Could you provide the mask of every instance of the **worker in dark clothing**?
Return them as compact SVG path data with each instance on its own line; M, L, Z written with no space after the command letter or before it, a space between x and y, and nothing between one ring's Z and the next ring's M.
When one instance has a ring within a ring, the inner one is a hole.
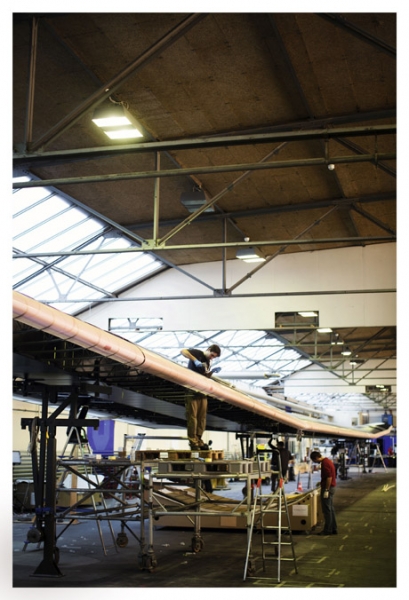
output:
M337 524L335 512L333 504L333 500L336 484L336 474L333 462L328 458L323 457L319 451L313 451L310 456L311 460L315 463L320 464L321 468L321 505L324 518L324 530L318 534L321 535L330 535L337 534Z
M278 483L278 476L280 473L280 467L281 469L281 475L285 481L286 480L289 463L293 458L291 454L287 448L286 449L283 441L279 441L275 447L272 442L272 438L267 442L272 450L271 467L272 467L271 482L271 486L272 492L276 491Z
M206 427L207 407L208 400L206 396L198 392L189 391L186 397L185 407L186 409L187 431L190 447L193 450L208 450L208 445L203 442L202 437ZM220 357L221 351L218 345L214 344L204 351L192 348L181 350L181 354L189 360L188 367L191 370L207 377L210 377L221 370L219 367L212 370L210 368L211 361L217 357Z

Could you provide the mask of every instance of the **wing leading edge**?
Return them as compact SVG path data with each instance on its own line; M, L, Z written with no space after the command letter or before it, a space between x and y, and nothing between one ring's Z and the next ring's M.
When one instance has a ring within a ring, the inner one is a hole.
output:
M278 422L293 428L300 433L315 433L341 437L375 439L389 434L392 428L382 423L370 424L364 427L351 428L340 426L317 419L297 416L270 405L267 399L263 401L241 391L200 375L172 361L153 352L56 309L43 304L14 290L13 295L13 318L18 321L67 341L71 341L80 346L122 364L156 376L187 388L202 392L221 401L265 417L267 421Z

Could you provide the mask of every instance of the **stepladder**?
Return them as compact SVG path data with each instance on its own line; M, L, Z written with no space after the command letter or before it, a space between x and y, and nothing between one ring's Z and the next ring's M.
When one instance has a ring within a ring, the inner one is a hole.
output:
M261 494L261 486L256 488L253 503L244 574L244 578L271 579L275 578L277 582L281 582L281 575L282 563L292 563L292 571L288 570L288 574L298 573L292 533L287 502L284 491L284 481L280 477L278 486L274 494ZM259 539L258 544L254 543L255 538ZM262 566L258 568L256 564L261 562ZM270 563L271 568L267 569L268 563ZM275 564L275 568L271 564Z

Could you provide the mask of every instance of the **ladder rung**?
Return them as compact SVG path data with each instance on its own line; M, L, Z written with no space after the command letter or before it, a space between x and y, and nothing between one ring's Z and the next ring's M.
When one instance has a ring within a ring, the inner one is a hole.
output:
M281 544L278 543L280 542L264 542L266 541L262 542L262 545L269 545L273 546L276 545L286 546L290 546L292 545L291 542L281 542Z
M291 561L295 562L296 559L289 557L280 557L280 561ZM267 557L267 556L262 560L273 560L278 561L279 559L279 557L274 557L276 556Z
M279 488L276 492L266 495L259 494L258 512L256 513L256 505L254 506L253 520L250 533L250 541L254 530L261 533L261 537L262 559L264 564L267 560L278 562L278 571L280 568L280 561L293 561L297 573L297 567L296 558L294 552L294 543L292 537L289 512L283 488ZM275 515L279 514L284 516L275 518L277 525L266 525L264 521L264 515ZM281 557L281 546L291 546L292 550L292 557ZM274 541L266 541L265 537L269 537L267 531L274 532ZM271 546L271 552L274 551L274 555L266 556L267 551L266 546ZM247 562L249 557L251 549L251 540L247 549ZM289 541L283 541L282 534ZM258 516L254 519L255 515ZM265 563L263 568L265 569Z

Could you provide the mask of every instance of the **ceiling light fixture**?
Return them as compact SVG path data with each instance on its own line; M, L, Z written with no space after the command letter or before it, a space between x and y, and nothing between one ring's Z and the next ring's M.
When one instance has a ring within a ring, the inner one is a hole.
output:
M127 109L122 102L115 102L111 100L109 104L105 103L95 109L92 120L99 128L101 128L108 137L113 140L117 140L143 138L142 128L133 116Z
M364 363L365 361L362 359L355 358L350 360L350 365L360 365Z
M332 333L332 329L327 327L328 328L319 328L318 327L317 332L322 334L323 333Z
M236 258L248 263L254 263L265 262L266 260L258 249L254 247L249 247L245 248L238 248L236 254Z
M318 316L318 313L314 311L301 311L303 312L298 312L298 316L299 315L303 317L314 317Z

